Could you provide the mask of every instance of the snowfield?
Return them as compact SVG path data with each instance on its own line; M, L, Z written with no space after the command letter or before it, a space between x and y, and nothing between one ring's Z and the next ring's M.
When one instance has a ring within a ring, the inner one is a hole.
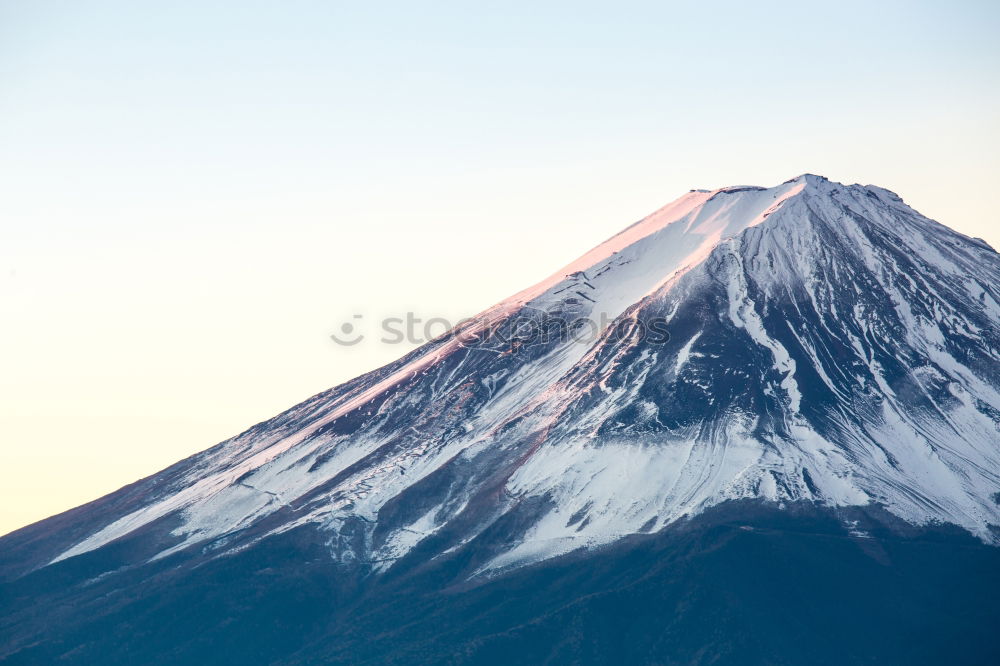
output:
M666 320L671 339L655 344L638 336L601 336L586 344L564 339L517 348L475 348L456 337L427 345L388 366L325 392L142 483L141 502L124 513L108 511L97 528L55 556L53 563L93 550L142 529L166 529L169 538L154 560L189 548L209 548L221 555L308 522L328 531L331 557L386 570L422 543L434 543L431 557L488 537L492 555L476 572L487 574L664 527L727 500L809 501L829 506L879 505L910 524L952 523L993 544L1000 538L1000 319L1000 256L990 248L920 215L890 191L804 175L774 187L735 187L690 192L598 246L551 277L480 314L480 325L498 326L528 309L552 316L642 322Z

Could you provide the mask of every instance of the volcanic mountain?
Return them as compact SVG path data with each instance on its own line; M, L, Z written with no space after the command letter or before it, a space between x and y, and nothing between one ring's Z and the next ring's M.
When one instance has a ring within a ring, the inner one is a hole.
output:
M1000 256L989 246L920 215L891 191L804 175L771 188L742 186L690 192L601 244L570 265L395 362L309 399L244 433L91 503L0 538L0 662L7 663L664 663L988 663L1000 656L994 625L1000 603Z

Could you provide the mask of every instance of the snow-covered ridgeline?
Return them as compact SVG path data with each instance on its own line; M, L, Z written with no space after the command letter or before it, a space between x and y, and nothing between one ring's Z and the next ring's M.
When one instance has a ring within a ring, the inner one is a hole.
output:
M254 538L305 523L323 524L335 534L355 518L383 534L348 553L383 569L448 523L462 518L467 543L506 513L537 505L526 532L513 536L480 571L508 567L655 529L728 499L809 500L831 505L881 504L905 520L953 522L988 540L1000 517L993 495L1000 487L999 261L995 252L918 215L887 189L843 185L804 175L771 189L743 187L691 192L605 242L550 278L489 309L479 321L500 321L525 306L547 311L569 304L593 315L635 318L663 314L678 333L670 343L655 348L637 339L597 339L590 346L564 341L523 354L484 354L452 341L430 346L381 372L252 431L196 459L178 487L109 524L57 557L55 561L92 550L170 514L181 517L170 552L246 530L280 511L285 518ZM384 507L418 487L422 496L441 500L391 521ZM494 482L502 470L504 492L486 509L477 493L481 485Z

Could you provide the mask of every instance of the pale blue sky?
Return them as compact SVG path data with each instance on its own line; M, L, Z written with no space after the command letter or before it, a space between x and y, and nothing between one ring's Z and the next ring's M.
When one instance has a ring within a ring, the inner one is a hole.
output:
M983 2L417 3L269 2L107 2L0 1L0 341L4 354L0 385L0 532L90 499L221 440L313 393L401 355L405 348L364 345L346 350L332 346L326 336L356 311L370 318L414 309L426 316L471 314L543 277L626 225L688 190L743 183L772 185L808 170L845 182L871 182L893 189L925 214L1000 247L995 200L1000 161L1000 4Z

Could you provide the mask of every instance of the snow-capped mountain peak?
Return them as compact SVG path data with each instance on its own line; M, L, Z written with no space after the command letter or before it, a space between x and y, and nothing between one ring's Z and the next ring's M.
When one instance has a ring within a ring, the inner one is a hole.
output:
M56 563L141 532L156 544L154 560L193 548L223 554L303 525L315 525L328 532L331 557L385 571L418 547L422 557L441 557L475 546L479 559L471 574L497 571L664 527L726 501L811 502L831 507L879 506L905 522L951 522L991 542L1000 518L1000 335L1000 258L990 248L923 217L891 192L874 186L844 185L808 173L771 188L743 186L691 191L609 239L545 280L495 305L456 335L428 344L388 366L341 385L132 487L92 516L85 531L50 554ZM514 346L502 335L511 322L522 318L604 322L589 339L565 335ZM669 334L655 339L643 334L660 322Z

